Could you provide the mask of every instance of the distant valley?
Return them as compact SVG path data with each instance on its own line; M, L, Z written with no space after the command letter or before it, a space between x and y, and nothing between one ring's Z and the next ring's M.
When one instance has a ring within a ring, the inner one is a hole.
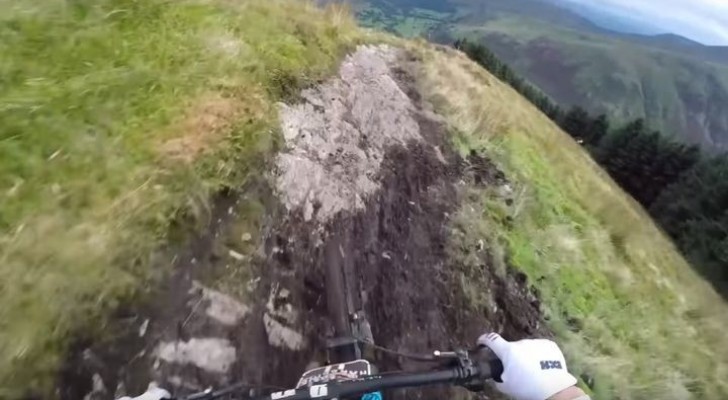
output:
M594 113L605 113L618 122L643 117L652 128L711 150L728 150L728 77L728 47L707 46L672 34L648 35L617 32L603 28L573 10L540 0L496 0L487 2L472 0L360 0L352 2L356 13L365 25L394 32L405 37L422 36L434 41L448 43L464 37L484 43L515 70L563 106L581 105ZM648 32L655 28L645 24L642 28ZM614 29L631 30L628 26Z

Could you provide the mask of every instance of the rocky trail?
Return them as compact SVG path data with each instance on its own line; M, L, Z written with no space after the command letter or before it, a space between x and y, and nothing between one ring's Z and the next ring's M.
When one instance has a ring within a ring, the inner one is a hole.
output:
M120 311L113 317L113 334L94 342L79 340L59 379L59 394L62 399L110 399L125 393L140 393L151 380L180 394L237 381L282 388L293 386L308 364L324 362L325 342L332 332L325 287L325 268L332 262L346 267L349 279L357 281L364 294L361 299L371 324L374 340L384 347L411 353L469 345L481 331L496 330L513 339L535 334L544 334L538 302L522 275L510 270L505 276L495 273L486 248L480 252L482 270L495 301L489 305L472 305L467 312L459 308L466 301L451 273L455 266L450 253L451 219L460 206L465 186L506 185L504 176L487 160L474 155L464 160L451 149L446 126L418 92L416 81L418 60L406 51L386 46L361 47L341 64L338 76L302 92L298 101L280 106L281 130L286 144L266 185L258 189L268 199L260 237L250 238L255 248L251 255L218 251L235 221L241 195L232 193L220 196L204 233L173 251L173 273L143 306ZM238 294L224 294L211 278L232 267L248 269ZM452 389L397 391L392 398L453 398ZM375 361L382 371L426 367L379 355Z

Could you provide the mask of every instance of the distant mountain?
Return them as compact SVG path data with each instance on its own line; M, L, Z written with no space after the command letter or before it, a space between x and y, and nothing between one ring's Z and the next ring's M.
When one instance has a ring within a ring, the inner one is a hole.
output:
M728 107L728 66L698 58L704 46L681 53L667 50L671 42L653 38L631 42L623 39L557 27L525 17L513 16L474 26L462 24L447 28L451 37L467 37L484 42L502 59L563 106L581 105L596 113L606 113L617 120L624 121L644 117L652 127L668 134L676 135L689 142L720 149L728 149L728 115L725 111ZM710 53L713 61L719 60L720 53Z
M672 34L651 35L653 36L635 35L615 35L626 41L630 42L643 44L654 48L658 48L692 58L695 61L704 61L718 63L728 65L728 46L707 46L700 43L678 35Z
M545 0L551 3L567 9L588 19L600 27L617 32L645 35L656 35L666 33L666 30L653 25L641 18L611 9L588 3L583 3L571 0Z
M603 112L620 121L643 117L654 128L707 148L728 150L728 85L728 47L709 46L672 34L651 35L617 32L635 30L653 34L658 29L646 23L636 26L628 19L602 13L602 17L595 17L596 11L576 11L557 4L558 0L353 0L354 7L361 20L367 25L409 36L424 36L434 41L449 42L461 36L484 42L504 61L563 106L580 105L595 113ZM611 19L612 29L605 28L605 19Z
M534 0L538 2L546 2L562 9L569 10L587 19L596 25L607 30L604 35L650 46L694 57L700 60L728 64L728 46L708 46L688 38L668 32L663 28L658 27L643 18L631 15L625 12L569 0ZM561 27L565 27L553 19L538 17L538 19L554 23ZM535 16L537 15L528 11L520 14ZM580 28L570 24L569 28Z

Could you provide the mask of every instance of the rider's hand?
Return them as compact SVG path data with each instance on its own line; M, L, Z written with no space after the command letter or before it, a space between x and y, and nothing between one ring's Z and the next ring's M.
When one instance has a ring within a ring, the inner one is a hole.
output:
M575 385L577 381L575 377L568 373L564 355L557 345L552 341L544 339L534 339L509 342L496 333L481 335L477 344L489 347L501 361L504 369L501 377L502 383L496 382L496 388L505 394L517 400L545 400Z
M129 397L123 397L117 400L155 400L170 399L171 397L170 393L164 389L156 387L150 385L149 389L144 393L139 396L133 398Z

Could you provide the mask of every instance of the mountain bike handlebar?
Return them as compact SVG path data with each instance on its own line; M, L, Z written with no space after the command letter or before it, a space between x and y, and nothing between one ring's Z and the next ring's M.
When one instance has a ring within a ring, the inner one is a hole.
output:
M302 388L276 392L266 395L249 398L255 400L313 400L340 399L387 389L406 388L442 384L454 384L467 387L480 385L486 380L499 377L503 370L500 360L494 359L486 362L461 364L456 366L431 371L417 372L402 372L367 376L347 381L334 381ZM206 395L200 394L180 398L177 400L210 400L218 398L222 395L210 392Z

